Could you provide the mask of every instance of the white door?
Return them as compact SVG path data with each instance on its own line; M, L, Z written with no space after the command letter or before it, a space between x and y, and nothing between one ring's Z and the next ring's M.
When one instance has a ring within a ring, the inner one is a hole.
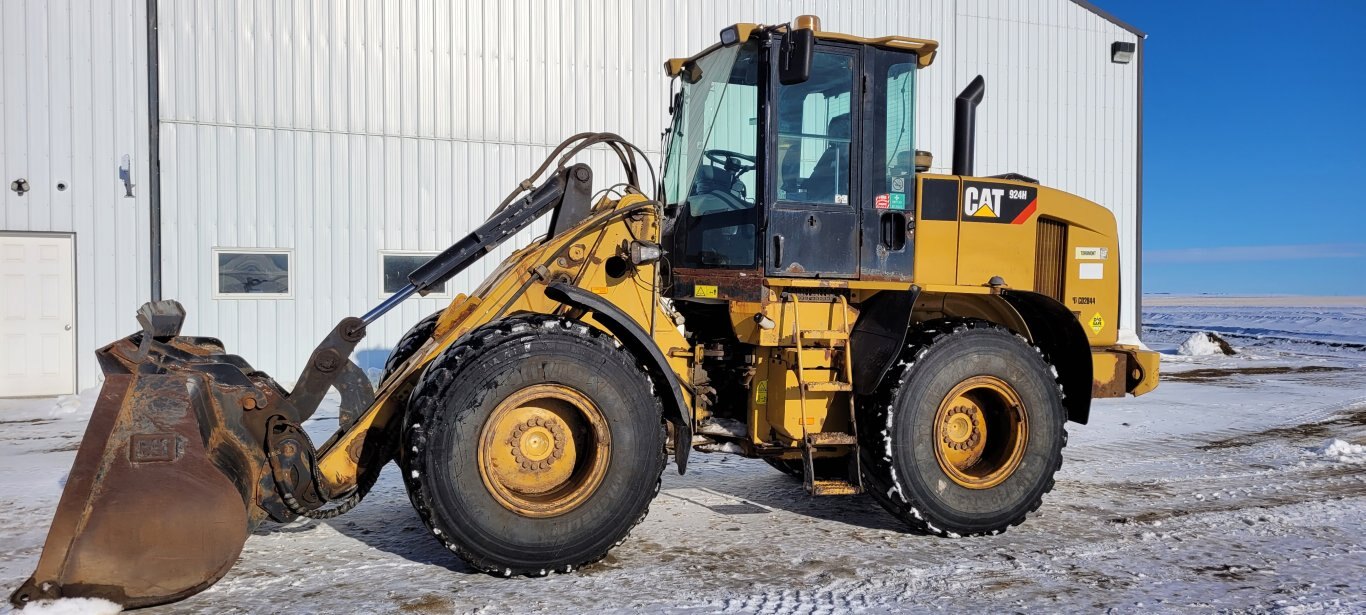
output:
M75 362L73 238L65 235L19 234L0 234L0 397L37 396L70 394L75 392Z

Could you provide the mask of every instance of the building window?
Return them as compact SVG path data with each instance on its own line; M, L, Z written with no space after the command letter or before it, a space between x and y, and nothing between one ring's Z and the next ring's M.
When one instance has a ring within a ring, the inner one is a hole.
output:
M213 258L214 298L233 299L272 299L291 298L293 289L291 263L293 251L275 249L228 248L213 248Z
M438 254L435 253L398 252L381 252L381 292L384 297L397 292L409 283L408 277L412 272ZM447 282L433 288L427 296L447 296Z

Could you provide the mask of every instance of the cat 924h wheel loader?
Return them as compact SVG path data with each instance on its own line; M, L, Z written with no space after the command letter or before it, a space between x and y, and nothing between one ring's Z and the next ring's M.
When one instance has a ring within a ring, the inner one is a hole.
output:
M15 605L64 596L101 597L132 608L182 599L213 584L234 564L249 533L262 522L337 516L356 506L389 460L400 465L412 504L436 538L477 569L504 576L566 572L600 559L643 518L670 454L681 474L691 451L723 451L763 460L800 478L811 496L867 493L915 530L944 536L991 535L1021 522L1053 486L1069 422L1086 423L1092 398L1144 394L1158 383L1155 354L1117 341L1120 287L1115 219L1105 208L1016 174L972 177L973 117L985 89L980 76L957 99L953 174L929 174L930 154L913 149L915 75L935 60L936 42L895 36L868 38L823 31L811 16L788 25L735 24L701 54L665 63L675 85L662 179L643 184L640 150L611 134L585 132L566 141L479 228L412 273L408 287L363 316L342 319L313 353L290 391L210 338L180 335L185 312L174 300L149 303L137 313L143 329L97 351L106 378L34 574L10 598ZM510 255L479 287L413 328L394 351L377 391L349 358L370 324L404 299L442 284L518 231L548 214L547 234ZM571 159L595 144L617 152L628 182L594 195L591 169ZM331 388L340 392L340 427L318 448L300 428Z

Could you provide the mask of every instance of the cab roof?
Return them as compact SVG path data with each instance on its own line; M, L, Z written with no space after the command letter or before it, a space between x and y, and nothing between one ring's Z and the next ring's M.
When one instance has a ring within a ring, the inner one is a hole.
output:
M722 31L734 30L736 37L732 44L743 44L757 31L769 30L776 31L784 31L790 28L811 28L816 39L845 42L901 51L912 51L918 54L918 68L925 68L930 66L935 58L939 44L937 41L899 36L864 37L843 33L821 30L819 18L812 16L802 16L795 19L793 27L786 24L768 26L754 23L735 23ZM671 58L665 62L665 71L667 76L672 77L678 76L686 64L697 60L723 46L719 41L692 56L681 58Z

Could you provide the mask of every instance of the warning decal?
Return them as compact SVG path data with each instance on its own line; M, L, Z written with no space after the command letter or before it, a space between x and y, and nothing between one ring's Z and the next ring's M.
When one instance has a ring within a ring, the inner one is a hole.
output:
M1099 334L1104 328L1105 322L1101 314L1097 312L1090 318L1089 325L1094 334Z

